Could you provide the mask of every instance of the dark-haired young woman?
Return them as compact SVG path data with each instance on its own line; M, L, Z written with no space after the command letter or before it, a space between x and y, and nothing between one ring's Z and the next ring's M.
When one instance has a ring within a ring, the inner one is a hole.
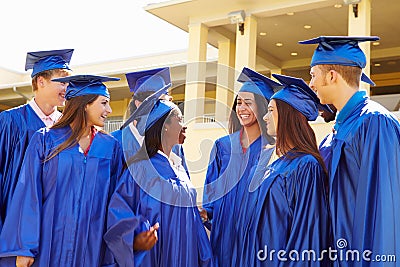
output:
M116 78L86 75L79 75L55 79L55 81L69 83L66 92L66 105L61 119L49 129L43 128L34 134L29 144L11 205L11 211L5 222L0 241L0 257L17 257L13 266L75 266L100 266L105 263L113 263L105 261L106 245L102 238L106 228L107 205L121 171L122 151L117 141L107 134L97 130L94 126L102 127L107 116L111 112L108 90L102 82L116 80Z
M127 161L128 167L123 174L111 199L109 207L108 230L104 237L117 262L121 266L176 266L180 267L193 266L212 266L212 255L209 241L201 220L196 201L196 191L189 178L185 169L180 162L171 162L180 158L169 158L173 147L177 144L183 127L182 115L178 107L170 101L160 100L154 94L151 101L144 102L135 113L138 120L137 128L140 134L144 136L144 143L136 155Z
M215 266L235 266L236 259L235 242L238 233L242 231L241 226L236 223L240 216L247 216L243 204L249 193L248 187L252 179L252 171L257 164L261 153L266 145L274 142L273 138L269 136L262 118L267 111L268 99L273 93L270 83L278 85L277 83L269 80L265 76L245 67L237 80L243 83L235 99L229 121L229 134L216 140L210 155L210 161L206 175L202 207L202 218L207 226L211 225L210 239L213 251Z
M247 221L243 223L248 230L244 235L239 237L241 248L238 266L329 266L329 254L324 254L323 250L327 250L330 244L330 228L328 206L326 194L327 174L322 158L319 153L314 132L308 122L317 119L320 104L316 96L301 79L279 75L274 75L285 87L273 95L269 104L268 113L264 116L267 126L268 133L276 137L276 153L278 157L267 169L266 173L251 184L250 189L253 198L257 200L256 204L247 207Z

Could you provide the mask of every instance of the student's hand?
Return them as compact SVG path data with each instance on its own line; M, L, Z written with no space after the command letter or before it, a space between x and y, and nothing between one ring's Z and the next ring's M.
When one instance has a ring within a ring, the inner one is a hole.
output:
M21 256L17 256L16 261L16 267L29 267L34 263L34 259L33 257Z
M157 232L159 228L159 223L156 223L155 225L150 228L150 230L139 233L134 239L134 243L133 247L134 251L143 250L150 250L156 243L158 239Z
M203 223L207 221L208 221L208 217L207 212L204 208L199 207L199 211L201 219Z

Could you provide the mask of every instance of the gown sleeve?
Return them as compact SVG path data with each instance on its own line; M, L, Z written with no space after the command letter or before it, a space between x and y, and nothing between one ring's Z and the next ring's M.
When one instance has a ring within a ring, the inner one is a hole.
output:
M0 113L0 184L0 233L11 201L11 196L15 186L16 181L14 173L18 173L21 164L18 165L16 170L10 168L14 167L12 163L16 161L23 156L20 149L17 145L18 141L21 137L20 136L20 127L24 127L20 125L16 127L17 121L8 111Z
M6 206L7 192L6 188L8 188L6 178L6 173L5 175L7 163L9 160L10 155L8 154L11 152L10 147L10 139L12 139L12 136L9 136L11 124L9 119L7 123L7 119L6 112L2 112L0 115L0 132L2 133L0 136L0 186L1 184L0 191L0 233L2 228L5 217L6 211Z
M42 172L44 156L44 135L42 131L38 131L33 135L26 152L18 182L12 199L11 206L0 237L0 257L17 256L24 256L35 257L39 252L41 218L42 204Z
M373 255L400 255L400 211L398 207L400 202L400 124L396 119L380 116L364 122L358 134L354 139L353 149L359 153L355 153L359 159L359 164L360 173L358 179L356 201L355 206L352 239L352 247L363 249L367 249L373 252ZM347 166L348 169L353 166Z
M210 158L208 167L206 175L203 196L203 207L207 212L208 218L212 220L213 214L213 201L215 201L216 185L211 184L219 178L221 169L221 157L219 152L220 150L218 146L218 140L214 145L210 153Z
M134 181L127 168L122 175L114 192L111 197L108 209L107 230L104 236L104 239L108 247L113 254L117 263L121 266L138 266L144 257L146 252L144 251L135 252L133 249L134 237L139 233L150 229L150 225L147 220L140 215L136 215L138 197L140 197L140 190Z

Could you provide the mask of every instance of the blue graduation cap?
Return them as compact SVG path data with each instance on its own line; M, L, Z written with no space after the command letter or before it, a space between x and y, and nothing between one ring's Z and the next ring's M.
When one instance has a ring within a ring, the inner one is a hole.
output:
M237 80L243 84L239 91L240 92L249 92L260 95L264 97L269 100L274 93L274 92L283 88L284 87L280 84L261 74L246 67L244 67L242 71Z
M326 64L350 66L355 66L363 69L366 65L366 59L365 55L359 46L359 42L372 41L378 41L380 38L376 36L361 36L357 37L347 36L321 36L310 40L299 41L300 44L318 44L318 46L314 52L311 62L311 67L317 65ZM366 74L362 73L361 81L374 85L375 84Z
M104 96L109 98L110 96L109 92L107 88L103 83L109 81L117 81L121 79L119 78L102 76L90 75L75 75L73 76L69 76L58 78L52 79L52 81L69 83L67 87L65 96L66 100L70 100L72 98L79 96L92 94Z
M168 94L168 89L171 85L170 70L169 66L164 68L160 68L135 72L127 73L126 78L131 92L137 93L142 92L155 92L161 89L164 89L164 94Z
M28 52L27 54L26 61L25 70L33 69L31 76L32 77L39 73L47 70L58 69L65 69L70 70L69 65L74 49L64 49L62 50L52 50L46 51Z
M141 104L131 115L121 127L121 130L129 125L132 121L137 120L138 122L136 127L140 135L144 135L145 131L153 125L163 116L177 106L171 101L159 99L162 94L164 94L164 88L162 88L146 98Z
M377 85L363 72L362 71L361 80L362 81L371 85L373 86Z
M283 101L290 105L294 108L300 112L310 121L314 121L318 116L320 110L324 110L328 112L333 113L329 106L321 104L320 101L314 91L305 83L303 79L282 75L276 74L272 74L274 78L275 78L285 86L284 88L273 95L270 99L278 99Z

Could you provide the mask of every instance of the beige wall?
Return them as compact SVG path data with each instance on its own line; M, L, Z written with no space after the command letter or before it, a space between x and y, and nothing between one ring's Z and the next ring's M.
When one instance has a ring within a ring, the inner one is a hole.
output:
M110 117L123 117L128 106L130 99L122 99L124 100L112 101L111 100L110 105L112 109L112 114L111 112Z

